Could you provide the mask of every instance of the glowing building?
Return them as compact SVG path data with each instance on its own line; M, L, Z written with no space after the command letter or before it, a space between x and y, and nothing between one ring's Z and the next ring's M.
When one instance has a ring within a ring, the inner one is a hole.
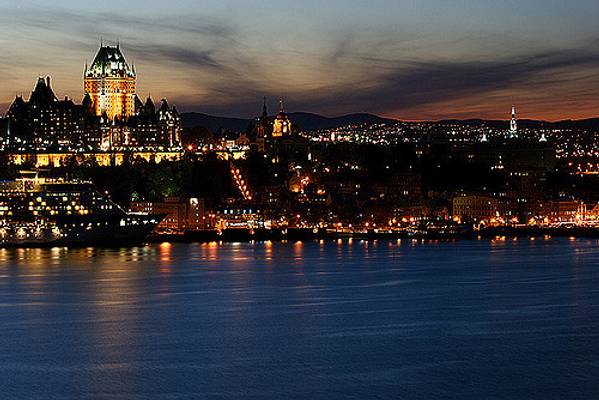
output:
M291 135L292 131L292 123L287 115L284 111L283 100L280 100L280 110L274 119L272 137L278 137L287 136Z
M135 114L136 83L136 74L134 66L129 66L120 50L120 45L115 46L105 46L101 45L91 65L86 66L84 74L84 92L90 96L95 114L99 116L105 116L112 121L116 118L126 118Z

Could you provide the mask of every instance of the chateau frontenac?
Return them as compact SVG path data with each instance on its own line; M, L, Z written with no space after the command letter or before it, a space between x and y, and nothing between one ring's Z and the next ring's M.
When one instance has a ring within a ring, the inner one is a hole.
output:
M129 65L120 49L120 45L108 46L101 45L91 64L85 66L83 80L84 94L81 104L76 104L71 98L58 99L52 88L50 77L39 77L27 102L22 96L16 96L7 113L8 127L2 144L5 149L21 151L33 150L38 151L54 150L59 151L107 151L127 149L151 149L160 150L180 148L182 127L180 115L175 106L170 106L166 99L162 99L158 107L149 96L144 103L138 96L136 86L137 74L133 65Z

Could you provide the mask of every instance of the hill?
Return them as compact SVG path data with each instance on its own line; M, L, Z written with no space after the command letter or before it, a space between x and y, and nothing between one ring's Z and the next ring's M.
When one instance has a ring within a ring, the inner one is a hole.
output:
M307 131L322 129L329 129L349 125L354 125L384 123L399 122L394 120L367 113L358 113L335 117L327 117L313 113L298 112L287 114L295 126ZM214 116L206 114L193 112L182 114L183 123L184 127L189 128L203 127L213 132L217 131L221 128L231 131L244 132L254 120L239 118ZM576 120L548 121L525 119L518 119L518 125L522 128L535 128L566 129L599 131L599 118L589 118L591 119ZM453 119L436 121L424 122L432 125L453 124L468 126L486 126L500 129L510 122L505 120L466 119L462 120Z
M353 124L370 124L388 122L394 121L374 115L364 113L352 114L336 117L325 117L317 114L301 112L289 113L288 115L292 123L304 130L328 129ZM215 132L221 128L232 131L245 131L253 120L249 119L214 116L206 114L193 112L193 113L182 113L183 126L187 128L203 127Z

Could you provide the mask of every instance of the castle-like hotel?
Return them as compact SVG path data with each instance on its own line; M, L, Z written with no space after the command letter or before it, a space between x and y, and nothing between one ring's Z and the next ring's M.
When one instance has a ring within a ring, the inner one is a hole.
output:
M39 77L27 102L20 96L16 96L6 115L9 125L3 145L5 149L16 151L34 150L38 152L57 151L63 152L68 151L103 152L135 149L141 151L178 151L181 147L181 135L182 129L181 118L175 106L171 107L164 98L157 107L149 96L144 103L137 94L136 87L137 74L134 66L128 64L119 46L107 46L101 45L91 65L86 65L83 78L84 84L84 96L81 104L76 104L67 97L59 101L52 89L50 77Z

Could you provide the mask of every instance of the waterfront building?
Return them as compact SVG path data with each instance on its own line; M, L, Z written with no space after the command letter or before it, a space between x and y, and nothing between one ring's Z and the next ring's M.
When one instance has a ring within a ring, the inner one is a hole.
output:
M549 211L546 216L548 217L550 222L562 222L575 223L585 219L586 213L587 213L586 206L582 201L574 200L563 200L561 201L554 201L550 203Z
M158 202L150 202L146 201L132 202L130 206L131 211L165 216L155 230L160 233L176 233L181 234L187 231L196 231L213 227L210 216L206 215L205 203L205 199L201 198L188 198L170 197Z
M499 217L502 213L500 200L488 196L472 195L462 196L454 197L452 201L453 206L453 210L452 214L454 218L479 220L488 220Z
M266 223L265 218L264 211L256 205L239 205L237 206L227 206L217 212L217 218L220 229L255 229L264 228Z

